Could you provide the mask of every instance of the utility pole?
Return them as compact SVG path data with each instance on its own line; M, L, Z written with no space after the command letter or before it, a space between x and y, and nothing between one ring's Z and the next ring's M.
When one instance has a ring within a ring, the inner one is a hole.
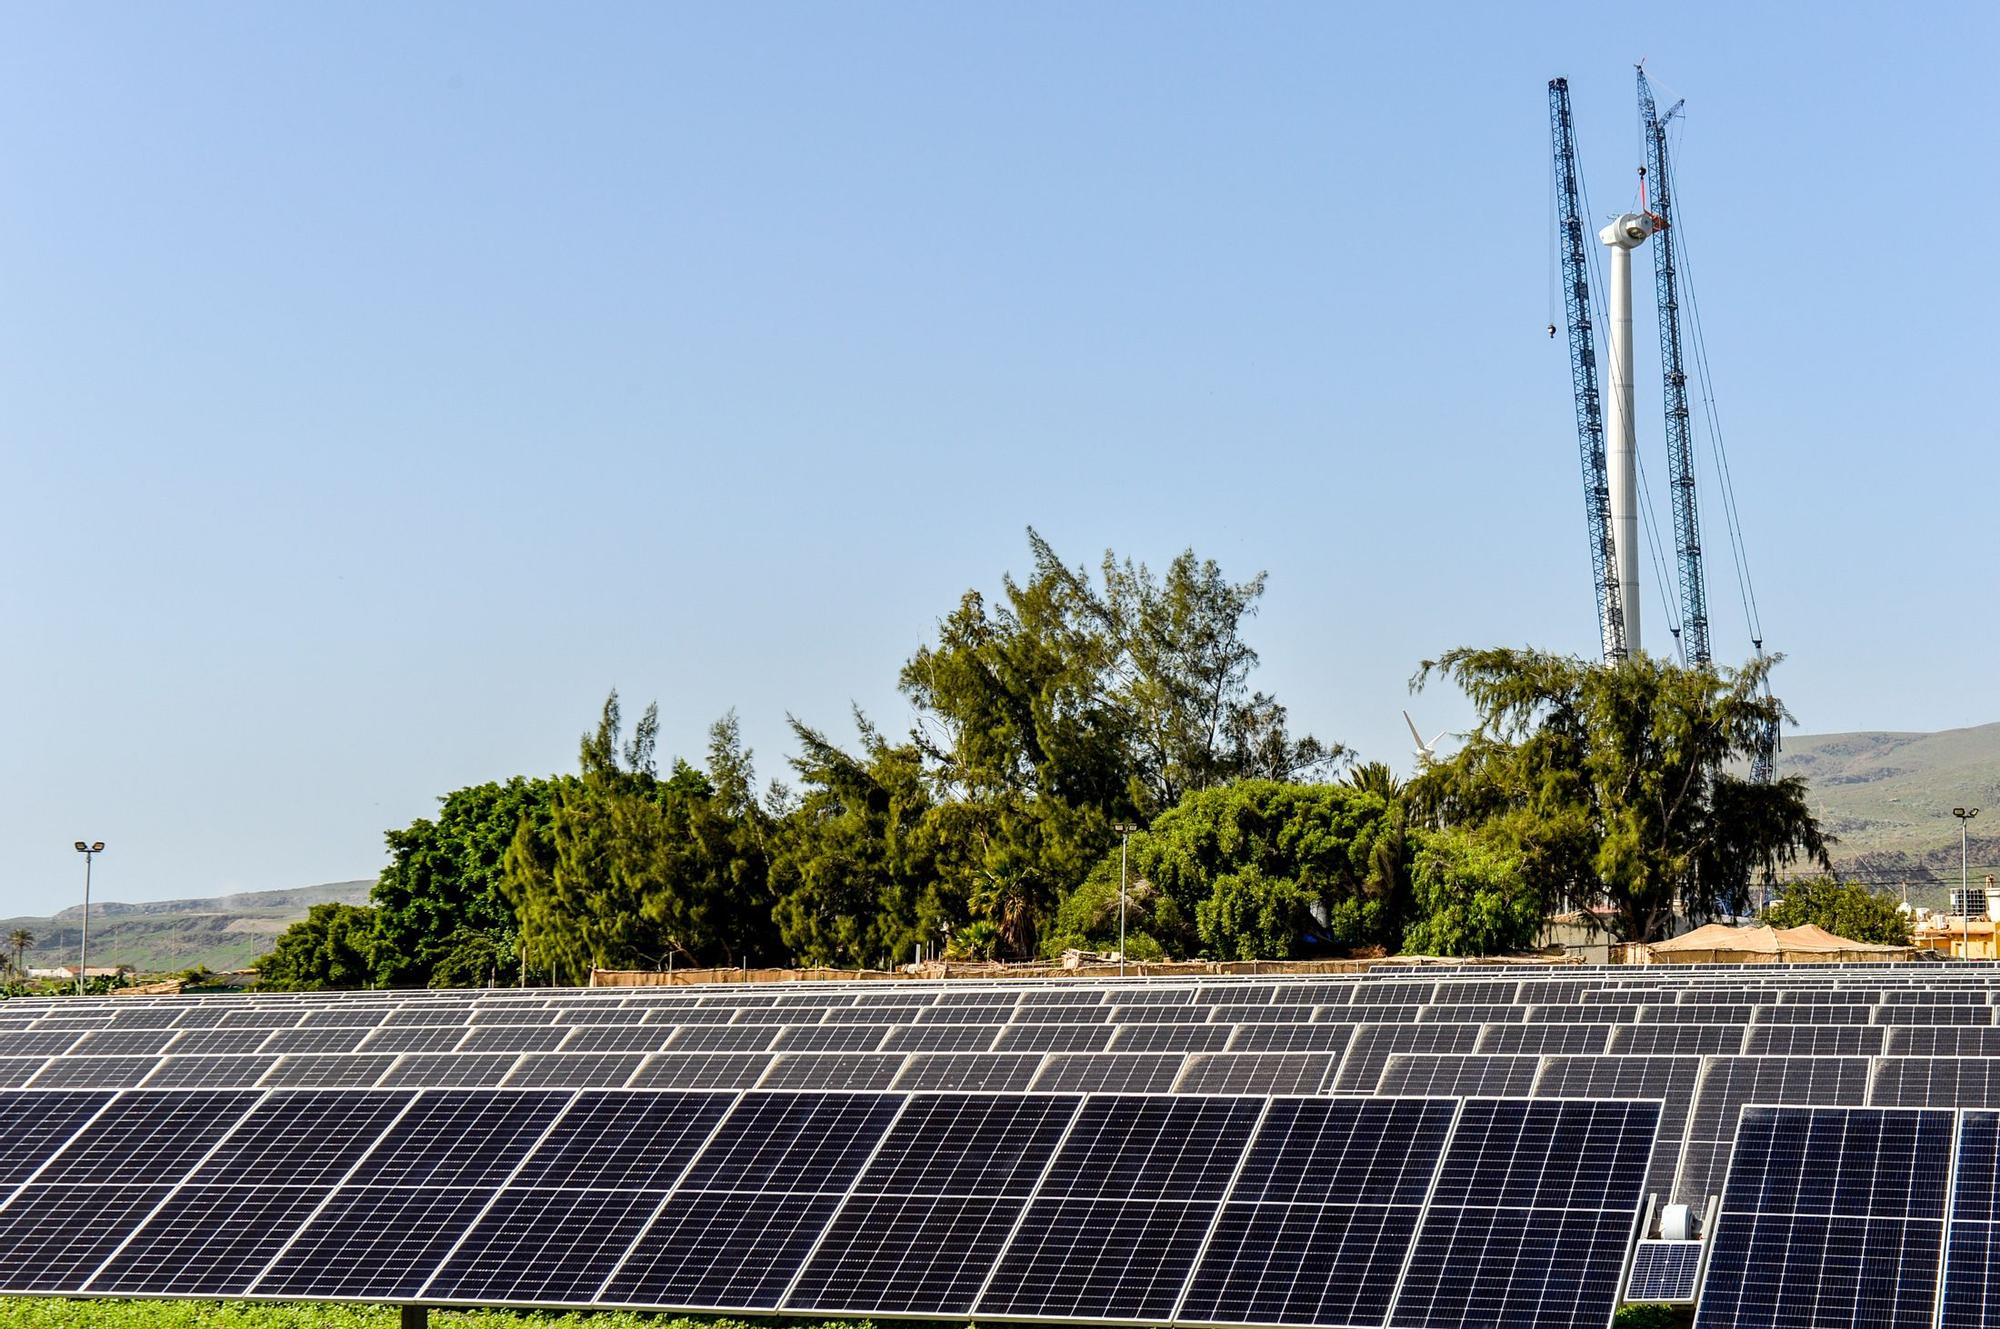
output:
M1959 820L1961 828L1961 887L1959 903L1964 921L1963 932L1963 958L1970 959L1970 904L1967 862L1967 833L1969 821L1978 815L1980 808L1975 808L1956 807L1951 813Z
M1127 906L1127 869L1129 836L1136 828L1132 823L1120 822L1113 827L1121 834L1121 858L1119 900L1119 971L1121 978L1125 975L1126 928Z

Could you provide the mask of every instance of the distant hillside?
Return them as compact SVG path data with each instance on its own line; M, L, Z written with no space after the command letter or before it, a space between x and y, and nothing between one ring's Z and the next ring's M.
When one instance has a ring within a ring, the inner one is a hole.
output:
M233 894L214 898L135 903L91 903L90 962L131 965L142 972L178 971L203 964L217 973L240 969L270 949L274 937L306 914L311 905L326 902L366 904L373 881L359 880L282 890ZM80 938L81 904L52 916L0 919L0 943L17 928L25 928L37 938L25 961L32 967L48 967L74 960Z
M1835 860L1851 874L1887 884L1902 881L1933 884L1941 902L1943 885L1955 883L1959 873L1959 826L1949 810L1958 806L1981 807L1983 814L1972 822L1967 851L1976 878L1985 871L2000 871L2000 723L1933 733L1873 732L1786 736L1779 773L1804 775L1812 789L1811 802L1824 827L1839 838ZM1920 893L1926 903L1933 892Z

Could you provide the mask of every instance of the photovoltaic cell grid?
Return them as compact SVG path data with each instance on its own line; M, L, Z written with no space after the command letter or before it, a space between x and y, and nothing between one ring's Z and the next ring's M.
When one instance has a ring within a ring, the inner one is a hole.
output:
M1635 1221L1637 1185L1618 1201L1573 1178L1575 1156L1640 1172L1646 1144L1623 1126L1653 1105L1385 1099L981 1094L851 1094L290 1090L238 1095L135 1091L119 1096L21 1092L0 1097L0 1120L35 1118L42 1144L14 1143L11 1201L0 1208L3 1290L721 1309L1331 1325L1465 1324L1402 1276L1416 1232L1417 1261L1440 1223L1459 1231L1469 1213L1582 1209L1593 1228L1603 1203L1626 1204L1613 1226ZM1458 1274L1465 1305L1523 1315L1547 1310L1518 1267L1546 1246L1590 1287L1606 1257L1574 1227ZM44 1176L118 1178L86 1213L33 1200Z
M1991 1073L1975 1059L2000 1052L1992 1017L1996 972L1985 968L1892 971L1828 967L1813 973L1736 970L1401 976L1390 970L1352 978L960 988L937 984L830 985L807 992L772 989L263 995L238 998L11 1001L0 1019L0 1085L172 1088L625 1084L652 1088L1015 1089L1032 1058L1035 1091L1436 1093L1511 1092L1512 1079L1479 1057L1538 1060L1533 1094L1562 1095L1580 1067L1657 1057L1689 1058L1706 1067L1698 1119L1683 1130L1668 1099L1649 1187L1663 1198L1662 1163L1689 1145L1677 1195L1692 1202L1720 1188L1728 1167L1730 1113L1776 1073L1778 1101L1971 1106L1992 1102ZM1860 1090L1850 1072L1745 1071L1733 1061L1867 1062ZM894 1074L829 1060L858 1047L893 1059ZM1612 1097L1638 1092L1633 1076L1606 1071ZM879 1051L896 1034L930 1047L899 1055ZM952 1051L958 1040L993 1036L992 1051ZM678 1040L702 1025L715 1030L684 1050Z
M1670 1240L1648 1239L1639 1241L1635 1249L1626 1294L1628 1302L1685 1303L1695 1299L1704 1243L1698 1240Z
M1697 1329L1776 1324L1801 1327L1871 1325L1894 1329L1921 1329L1935 1321L1953 1143L1952 1112L1866 1108L1838 1109L1749 1106L1744 1109L1697 1314Z

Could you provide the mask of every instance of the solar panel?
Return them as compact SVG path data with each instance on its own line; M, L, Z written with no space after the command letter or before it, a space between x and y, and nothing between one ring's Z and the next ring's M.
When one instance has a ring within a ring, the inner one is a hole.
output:
M178 1183L257 1101L257 1093L238 1091L184 1091L164 1094L147 1091L118 1095L58 1152L34 1179L38 1188L139 1186ZM41 1094L21 1090L22 1102L42 1102Z
M500 1184L567 1104L568 1095L544 1091L443 1091L425 1093L390 1127L349 1178L353 1184L383 1186L472 1187Z
M606 1052L649 1052L663 1050L672 1036L672 1029L668 1026L627 1024L586 1026L574 1029L560 1048L564 1054Z
M824 1240L785 1301L786 1307L958 1314L969 1312L995 1261L1020 1218L1022 1208L1075 1113L1074 1099L927 1096L914 1099L884 1144L882 1152L834 1218Z
M11 1188L26 1180L53 1152L95 1116L112 1099L109 1093L75 1092L42 1092L0 1095L0 1192Z
M399 1057L378 1082L383 1087L490 1087L502 1084L520 1059L519 1053L451 1053L411 1053Z
M950 1053L921 1053L912 1055L891 1087L900 1090L962 1090L967 1091L1024 1090L1032 1082L1044 1058L1038 1054Z
M1903 1027L1888 1028L1885 1053L1890 1056L2000 1056L2000 1028L1948 1026Z
M1225 1052L1190 1057L1173 1089L1182 1093L1239 1094L1275 1095L1280 1094L1316 1094L1339 1062L1337 1056L1327 1053L1259 1053Z
M257 1294L309 1298L344 1297L405 1300L416 1296L446 1253L457 1243L493 1198L489 1189L398 1186L350 1186L336 1191L282 1251L252 1288Z
M255 1053L270 1035L266 1031L229 1029L194 1029L178 1031L170 1044L164 1050L173 1056L246 1054Z
M330 1193L324 1187L212 1186L189 1184L176 1190L87 1285L99 1293L138 1292L184 1296L240 1295Z
M1108 1024L1051 1024L1015 1024L1003 1029L995 1046L995 1051L1006 1052L1098 1051L1105 1050L1116 1030Z
M1399 1053L1421 1053L1434 1054L1471 1052L1477 1043L1481 1027L1468 1025L1400 1025L1371 1023L1358 1026L1332 1088L1334 1092L1373 1093L1390 1056Z
M1952 1145L1951 1113L1866 1108L1850 1109L1744 1107L1696 1320L1701 1328L1769 1323L1780 1313L1788 1326L1879 1325L1894 1329L1921 1329L1934 1321Z
M511 1188L501 1191L418 1295L443 1300L588 1304L665 1200L661 1195L632 1192Z
M844 1192L901 1106L901 1096L866 1094L796 1095L763 1093L746 1094L695 1162L685 1183L688 1188L767 1191L791 1188L793 1177L808 1180L812 1190Z
M716 1093L666 1093L623 1091L581 1095L529 1155L509 1184L515 1186L627 1191L664 1191L675 1183L731 1104L729 1095Z
M71 1051L71 1055L98 1056L151 1056L158 1053L177 1036L174 1030L106 1030L86 1034Z
M776 1044L776 1050L798 1052L870 1052L877 1049L890 1031L887 1025L854 1025L838 1024L787 1028L780 1035Z
M1236 1028L1228 1050L1242 1052L1343 1052L1353 1037L1353 1026L1345 1024L1317 1023L1313 1024L1267 1024L1243 1025Z
M380 1028L369 1034L357 1051L376 1053L421 1052L447 1052L453 1050L469 1031L459 1026L411 1026Z
M1748 1029L1744 1052L1751 1055L1859 1056L1877 1056L1883 1053L1888 1030L1881 1026L1831 1025L1825 1026L1790 1025L1786 1026L1753 1026Z
M719 1089L746 1088L759 1083L774 1059L768 1054L689 1054L667 1052L650 1055L631 1081L631 1088Z
M1644 1172L1657 1129L1658 1105L1650 1102L1501 1102L1474 1099L1461 1106L1390 1322L1411 1329L1500 1324L1556 1325L1602 1329L1618 1302L1624 1262L1638 1218Z
M1229 1025L1209 1023L1172 1025L1148 1024L1128 1024L1118 1028L1110 1046L1113 1052L1218 1051L1229 1045L1234 1028Z
M924 1051L948 1051L971 1052L990 1050L1000 1031L997 1026L986 1024L942 1024L925 1026L902 1026L892 1029L883 1044L884 1050L901 1052Z
M0 1260L0 1293L71 1292L81 1290L91 1275L133 1229L172 1192L168 1185L114 1187L90 1194L85 1204L74 1193L31 1187L0 1212L0 1249L6 1252L6 1260Z
M345 1090L280 1091L264 1097L191 1173L190 1182L238 1186L317 1186L337 1183L413 1100L409 1095Z
M1538 1056L1489 1056L1477 1054L1447 1054L1435 1056L1397 1054L1390 1056L1376 1090L1377 1095L1419 1097L1526 1096L1532 1088L1541 1060Z
M1139 1319L1159 1323L1171 1318L1190 1268L1206 1239L1218 1208L1215 1202L1043 1199L1034 1202L975 1306L979 1315Z
M628 1253L598 1298L598 1305L774 1311L840 1202L838 1195L683 1191L674 1195Z
M549 1025L481 1025L468 1030L457 1047L465 1052L511 1052L548 1051L561 1046L570 1035L571 1030L565 1027Z
M1706 1059L1691 1113L1686 1143L1674 1190L1675 1200L1697 1206L1722 1191L1739 1110L1749 1103L1787 1104L1860 1105L1866 1102L1870 1064L1865 1058L1755 1057L1717 1057Z
M780 1056L759 1085L768 1089L812 1089L845 1090L886 1089L893 1085L909 1057L905 1054L821 1053Z
M268 1036L260 1051L279 1054L292 1053L341 1053L354 1051L368 1034L369 1030L353 1027L335 1027L331 1028L301 1028L277 1031Z
M1694 1301L1703 1246L1701 1241L1643 1239L1636 1245L1625 1299L1636 1302L1689 1302Z
M1032 1087L1040 1091L1083 1093L1132 1093L1169 1091L1176 1082L1185 1059L1180 1054L1106 1053L1102 1054L1054 1054L1047 1058Z
M44 1067L46 1059L38 1057L0 1057L0 1088L18 1087L28 1082Z
M29 1083L34 1088L123 1088L136 1086L144 1082L160 1064L156 1057L102 1057L74 1056L49 1059Z
M2000 1064L1984 1058L1883 1058L1876 1061L1868 1099L1869 1105L1942 1108L1965 1107L2000 1107Z
M1970 1111L1959 1113L1954 1184L1951 1197L1942 1293L1941 1329L1982 1329L2000 1315L2000 1282L1993 1274L2000 1262L2000 1112Z
M1592 1054L1604 1052L1612 1026L1595 1024L1525 1024L1521 1025L1490 1025L1484 1028L1475 1048L1477 1052L1495 1054Z
M1661 1113L1654 1151L1645 1178L1646 1191L1665 1202L1671 1194L1681 1155L1682 1143L1702 1064L1696 1057L1554 1057L1544 1063L1531 1095L1538 1098L1645 1099L1660 1101Z
M524 1054L505 1082L508 1086L590 1088L621 1088L637 1071L645 1058L639 1053L575 1053L559 1053Z
M1439 1003L1426 1006L1418 1013L1418 1023L1477 1024L1496 1024L1521 1022L1526 1016L1526 1008L1511 1005Z
M294 1055L281 1057L266 1075L263 1083L270 1086L312 1087L365 1087L375 1084L394 1064L395 1058L388 1055L333 1054L329 1055Z

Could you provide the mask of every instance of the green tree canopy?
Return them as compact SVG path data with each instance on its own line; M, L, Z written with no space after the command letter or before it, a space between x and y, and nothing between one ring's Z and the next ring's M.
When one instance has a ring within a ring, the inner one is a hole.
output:
M1662 937L1676 909L1696 918L1747 909L1752 878L1801 860L1827 864L1826 844L1797 776L1758 785L1741 774L1769 728L1790 715L1765 689L1775 656L1737 668L1683 667L1647 656L1608 666L1531 650L1461 648L1424 663L1411 685L1419 689L1435 676L1454 682L1472 701L1480 718L1462 751L1422 773L1411 792L1413 805L1441 824L1474 828L1518 860L1524 877L1544 892L1544 905L1585 908L1609 901L1621 939L1646 940Z
M1782 898L1763 913L1763 921L1774 927L1787 928L1811 924L1853 941L1907 946L1911 940L1908 917L1899 910L1896 899L1874 892L1865 886L1822 876L1786 882Z
M728 772L732 786L721 791L702 770L678 760L664 780L654 766L658 710L650 706L625 742L616 692L606 700L598 725L579 742L580 775L557 783L546 833L531 818L521 820L504 860L501 888L518 921L527 967L560 983L585 981L592 968L637 968L746 963L759 954L776 957L763 829L743 824L763 815L754 805L735 805L751 756L737 745L733 717L713 727L711 763Z
M1250 779L1188 795L1130 840L1128 929L1180 956L1203 954L1225 959L1290 958L1317 948L1394 947L1407 919L1409 901L1404 827L1400 808L1377 793L1341 785L1304 785ZM1113 847L1064 910L1064 930L1081 942L1113 942L1117 931L1118 849Z
M1530 948L1543 922L1542 897L1524 875L1520 860L1507 846L1470 831L1448 829L1420 833L1411 871L1414 921L1405 933L1402 950L1411 954L1465 956L1505 954Z
M385 835L391 857L371 893L377 912L373 975L379 986L455 985L476 966L482 984L489 970L515 967L518 943L514 910L501 886L507 851L525 822L533 839L548 839L559 780L515 777L501 783L489 783L457 790L443 797L436 819L422 819ZM449 961L453 977L440 981L438 969ZM469 946L486 958L474 966Z
M258 988L273 991L309 991L361 988L371 977L371 958L375 943L375 911L367 907L325 902L311 907L306 918L294 924L280 935L272 952L254 962Z
M1248 777L1290 779L1312 774L1339 759L1340 749L1288 734L1284 707L1247 684L1258 658L1241 633L1265 587L1263 576L1231 584L1214 563L1183 552L1160 578L1144 566L1105 555L1100 581L1065 564L1038 534L1028 532L1035 569L1025 582L1006 577L997 603L972 590L903 669L900 683L920 714L915 739L933 788L939 873L946 893L998 928L1012 954L1032 953L1060 903L1115 841L1118 822L1145 820L1190 794Z
M802 753L792 761L803 791L782 803L771 872L778 926L785 946L800 964L846 967L887 967L908 958L917 942L942 942L945 925L965 922L966 906L945 894L937 872L931 793L922 755L913 744L890 744L857 712L861 752L849 754L819 732L793 719L792 727Z

